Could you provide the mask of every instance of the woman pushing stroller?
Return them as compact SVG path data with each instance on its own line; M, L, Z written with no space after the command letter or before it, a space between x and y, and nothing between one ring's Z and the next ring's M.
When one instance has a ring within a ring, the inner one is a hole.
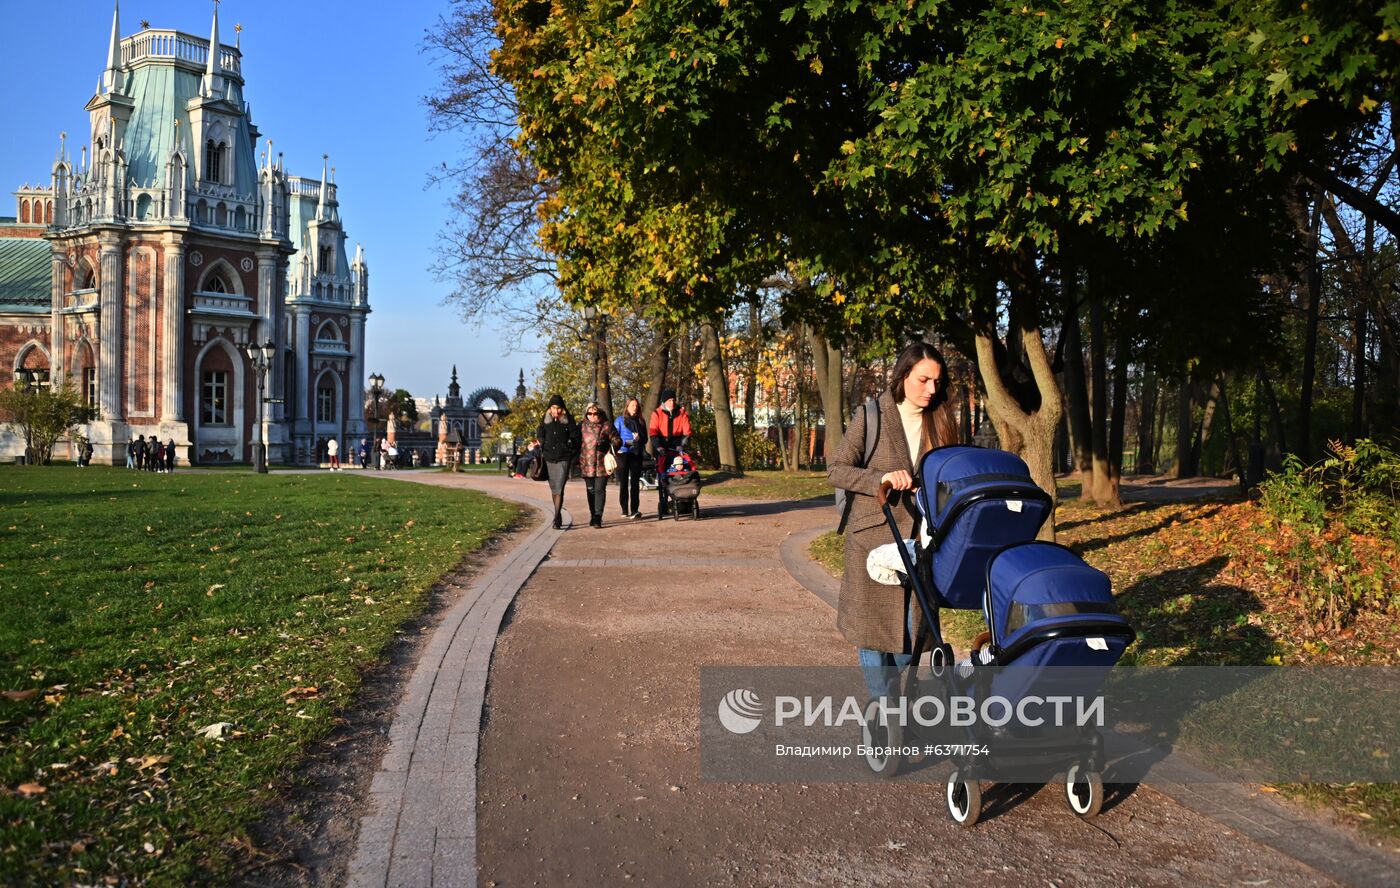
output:
M838 609L838 628L855 647L871 697L894 695L901 672L911 663L914 640L923 623L918 603L909 601L902 587L881 585L866 574L868 552L889 541L889 531L876 496L883 482L897 491L890 501L902 534L911 536L918 512L912 495L915 469L925 451L957 442L956 428L948 406L946 362L936 348L918 341L902 349L895 363L888 389L876 399L874 411L857 409L827 473L834 487L848 491L851 501L844 546L845 564ZM877 419L871 427L865 419L869 412ZM867 435L874 438L873 450L867 449Z

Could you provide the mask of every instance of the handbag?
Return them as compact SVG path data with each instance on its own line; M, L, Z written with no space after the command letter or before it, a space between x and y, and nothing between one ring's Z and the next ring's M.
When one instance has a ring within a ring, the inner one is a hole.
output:
M532 480L539 481L548 481L548 472L542 453L532 460L529 471L529 476Z
M617 457L611 448L604 454L603 461L603 467L607 475L611 476L615 474L617 470L618 464Z

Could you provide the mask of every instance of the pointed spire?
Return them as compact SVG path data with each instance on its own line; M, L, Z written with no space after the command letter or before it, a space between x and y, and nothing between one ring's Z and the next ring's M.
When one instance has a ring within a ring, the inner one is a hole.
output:
M223 98L226 91L223 81L218 23L218 0L215 0L206 68L201 84L201 94L207 98Z
M114 11L110 39L109 51L106 67L101 81L102 86L99 90L99 96L102 92L113 93L120 93L122 89L120 67L120 47L119 0L114 0Z
M219 35L218 26L218 4L216 0L213 14L212 27L206 71L206 76L216 76L222 73Z
M316 220L322 220L327 219L326 211L328 190L327 183L327 174L328 154L323 154L323 170L320 185L318 203L316 211Z
M458 373L455 363L452 368L451 380L453 384L456 384L458 380Z

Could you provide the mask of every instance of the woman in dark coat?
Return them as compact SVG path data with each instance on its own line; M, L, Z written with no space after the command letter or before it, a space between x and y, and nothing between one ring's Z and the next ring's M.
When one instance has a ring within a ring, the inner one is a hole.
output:
M845 565L838 610L838 628L856 648L871 696L894 694L900 674L910 663L913 641L923 622L916 602L907 602L903 588L876 583L866 573L867 554L876 547L893 541L876 497L882 482L894 488L890 500L902 535L911 537L917 510L912 492L916 468L923 454L934 447L957 443L957 434L948 405L946 363L938 351L924 342L909 344L898 356L888 389L878 398L879 429L866 429L865 410L857 410L827 473L832 485L850 491L851 504L845 539ZM868 465L863 465L867 434L877 434L876 444Z
M553 527L557 529L561 528L561 515L565 486L581 448L581 431L578 423L567 410L562 396L556 394L551 397L545 416L536 434L541 443L542 457L546 464L554 508Z

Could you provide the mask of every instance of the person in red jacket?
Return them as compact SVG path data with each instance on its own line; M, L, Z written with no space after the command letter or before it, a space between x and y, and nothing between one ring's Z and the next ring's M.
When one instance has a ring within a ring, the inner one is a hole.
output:
M676 452L687 448L692 431L690 418L684 407L676 403L676 391L671 388L662 389L660 404L652 414L648 426L648 436L660 467L664 467ZM664 469L658 468L658 520L666 515L668 507L667 486L664 479Z

